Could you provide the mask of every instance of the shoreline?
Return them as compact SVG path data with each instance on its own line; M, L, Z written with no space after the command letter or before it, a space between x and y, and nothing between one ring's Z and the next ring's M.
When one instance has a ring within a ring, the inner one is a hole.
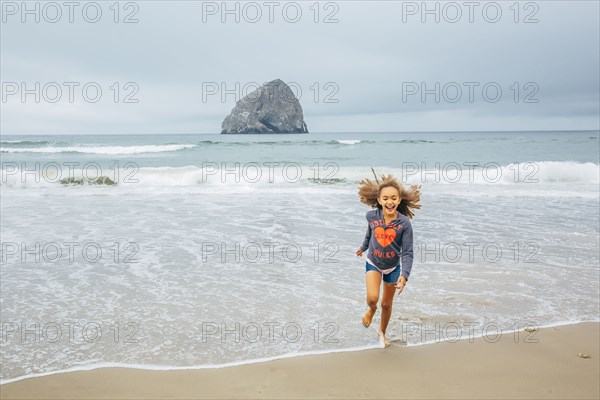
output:
M298 353L287 353L274 356L236 361L231 361L218 364L206 364L186 366L173 366L153 364L125 364L108 362L91 365L87 365L59 370L37 373L4 380L0 380L0 386L31 379L76 372L91 371L108 368L115 368L135 370L154 371L176 371L205 370L227 368L257 364L308 356L367 351L382 348L382 346L362 346L340 349L309 351ZM480 339L486 336L482 333L475 335L466 337L462 337L456 340L436 340L410 344L400 344L392 343L392 347L399 347L403 348L423 346L447 342L452 343L465 340ZM541 329L575 325L587 323L600 323L600 319L593 321L581 321L573 322L571 321L550 323L545 325L535 326L536 330ZM503 335L513 334L517 332L524 332L524 327L519 329L507 330L502 331Z
M204 398L408 398L492 398L523 397L550 398L600 398L599 364L600 321L540 327L536 335L537 343L525 343L522 338L515 342L513 332L503 331L499 340L493 344L481 336L470 340L447 341L407 346L395 345L382 349L329 352L321 354L301 354L232 366L216 366L201 368L156 369L107 366L69 372L58 372L36 377L27 377L0 385L0 398ZM578 358L578 353L590 354L591 358Z

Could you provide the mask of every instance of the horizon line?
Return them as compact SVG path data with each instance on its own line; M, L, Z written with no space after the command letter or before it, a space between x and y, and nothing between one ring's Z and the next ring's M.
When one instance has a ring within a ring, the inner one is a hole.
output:
M314 134L373 134L388 133L392 134L419 133L516 133L553 132L600 132L600 129L571 129L567 130L478 130L432 131L365 131L343 132L342 131L334 132L319 132L297 133L282 133L278 134L274 133L250 134L233 134L211 133L192 132L178 133L171 132L163 133L30 133L8 134L0 132L0 137L3 136L116 136L139 135L201 135L246 136L274 136L285 135L300 136Z

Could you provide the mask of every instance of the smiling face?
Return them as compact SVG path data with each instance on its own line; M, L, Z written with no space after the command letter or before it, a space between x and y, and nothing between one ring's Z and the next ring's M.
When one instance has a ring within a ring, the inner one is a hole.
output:
M381 189L380 194L378 198L378 202L382 207L385 216L392 217L396 215L396 210L401 201L399 191L394 187L389 186Z

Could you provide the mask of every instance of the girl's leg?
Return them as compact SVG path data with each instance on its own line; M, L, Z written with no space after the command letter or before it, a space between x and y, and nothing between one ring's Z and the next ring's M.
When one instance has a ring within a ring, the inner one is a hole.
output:
M389 343L385 335L388 324L391 316L392 310L392 305L396 289L395 285L393 284L384 283L383 287L383 294L381 304L382 311L381 314L381 320L380 331L383 336L386 347Z
M380 287L382 279L381 273L374 271L366 271L366 288L367 294L366 298L367 304L369 308L362 318L362 322L365 327L368 327L371 323L373 317L377 309L377 305L379 298Z

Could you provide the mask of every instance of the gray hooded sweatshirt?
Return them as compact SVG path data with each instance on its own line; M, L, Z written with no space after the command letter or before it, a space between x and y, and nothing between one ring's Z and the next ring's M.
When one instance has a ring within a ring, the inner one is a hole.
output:
M413 232L411 223L409 218L398 212L398 217L389 224L385 223L382 209L377 209L366 212L366 218L368 222L368 226L364 241L360 249L364 252L368 247L367 259L371 260L379 269L384 270L393 268L400 264L401 266L401 274L408 280L412 268L413 260Z

